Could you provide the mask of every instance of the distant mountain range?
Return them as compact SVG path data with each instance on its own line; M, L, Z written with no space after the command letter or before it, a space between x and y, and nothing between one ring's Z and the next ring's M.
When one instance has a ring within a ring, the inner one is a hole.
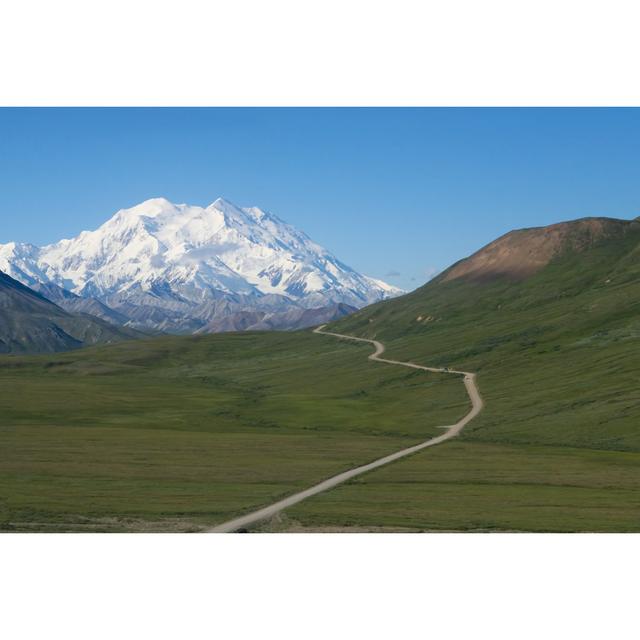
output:
M71 312L90 314L108 322L140 329L184 333L261 329L295 329L336 319L368 304L401 294L401 290L378 280L359 274L301 232L272 214L255 207L242 209L221 197L206 208L172 203L161 197L119 211L96 231L84 231L76 237L42 247L21 243L0 244L0 270Z
M338 320L343 331L381 338L389 342L439 335L441 348L459 329L483 336L487 345L502 344L497 334L536 335L549 320L538 314L545 308L562 309L566 322L557 321L558 330L573 330L594 315L611 311L617 322L631 322L628 335L636 335L637 302L634 295L622 297L622 289L635 286L639 277L640 220L588 218L541 227L511 231L442 272L427 285L394 301L400 290L355 272L290 225L259 209L240 209L220 199L206 208L175 205L157 198L118 213L97 230L41 248L24 244L0 245L0 352L54 351L139 336L139 330L184 333L298 329ZM474 339L466 333L457 341L471 343ZM430 345L430 354L437 359L437 345ZM597 330L612 322L607 315Z

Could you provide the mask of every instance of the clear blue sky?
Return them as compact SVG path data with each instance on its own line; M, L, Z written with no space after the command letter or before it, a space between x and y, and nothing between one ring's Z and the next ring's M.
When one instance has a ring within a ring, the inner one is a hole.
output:
M117 109L0 109L0 244L12 240L44 244L97 227L117 210L160 195L176 202L205 205L221 195L242 206L256 205L269 210L300 228L354 268L408 289L423 283L431 272L445 267L512 228L537 225L589 215L631 218L640 214L640 109Z

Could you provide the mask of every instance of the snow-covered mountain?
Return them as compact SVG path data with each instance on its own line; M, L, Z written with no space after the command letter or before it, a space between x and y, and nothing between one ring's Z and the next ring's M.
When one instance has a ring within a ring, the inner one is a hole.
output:
M206 208L172 203L161 197L119 211L96 231L84 231L76 237L40 248L27 244L10 243L0 246L0 269L26 285L58 295L55 301L62 306L73 303L57 287L94 302L86 308L97 308L97 301L127 318L127 323L133 326L173 331L199 331L208 326L215 317L253 310L280 312L290 307L310 309L334 308L340 304L358 308L379 300L403 293L399 289L356 272L298 230L271 214L256 207L240 208L221 197Z

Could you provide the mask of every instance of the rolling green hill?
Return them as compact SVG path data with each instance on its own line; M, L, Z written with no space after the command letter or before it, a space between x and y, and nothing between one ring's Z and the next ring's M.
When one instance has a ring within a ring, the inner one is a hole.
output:
M308 525L383 526L425 529L640 530L640 222L597 218L511 232L446 271L433 281L407 296L372 306L330 326L333 331L383 340L391 358L475 371L486 404L483 413L466 428L458 441L373 473L342 488L296 507L288 516ZM403 497L391 507L392 496Z
M526 277L499 270L471 270L471 266L485 265L484 256L495 251L495 243L444 272L437 279L413 293L384 304L375 305L330 326L339 332L380 339L387 345L389 352L400 358L476 371L488 407L466 434L496 441L592 446L609 449L634 450L640 449L640 425L637 421L640 397L640 222L603 219L588 219L551 227L561 234L562 243L548 262ZM550 232L548 228L509 233L505 240L517 239L508 252L510 260L516 254L527 256L535 239Z

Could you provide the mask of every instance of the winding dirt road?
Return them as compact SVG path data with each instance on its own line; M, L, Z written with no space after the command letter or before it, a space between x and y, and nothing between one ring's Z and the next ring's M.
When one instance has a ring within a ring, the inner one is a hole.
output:
M314 330L315 333L372 344L376 350L367 358L371 360L439 373L446 373L464 376L463 380L472 405L471 410L463 418L453 425L440 427L447 430L443 434L416 445L401 450L369 463L344 472L327 479L307 489L287 497L273 504L248 514L221 524L209 530L210 533L222 533L233 532L250 526L258 522L269 519L281 511L319 493L326 491L357 476L455 437L483 409L483 402L477 387L474 373L421 366L411 363L380 358L385 349L384 345L378 341L323 331L324 324Z

